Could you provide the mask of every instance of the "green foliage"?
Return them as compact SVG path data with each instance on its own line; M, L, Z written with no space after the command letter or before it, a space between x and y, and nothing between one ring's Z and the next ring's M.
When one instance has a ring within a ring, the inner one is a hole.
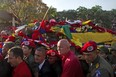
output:
M91 20L96 23L100 25L98 26L102 26L107 28L111 28L112 22L112 21L116 15L116 9L113 9L109 11L103 10L102 11L102 7L98 5L94 6L90 9L81 6L75 10L64 10L60 12L57 12L57 9L53 7L50 8L47 14L45 19L54 18L58 17L59 18L62 20L68 19L73 20L79 19L84 20ZM14 0L16 1L8 0L0 0L0 10L5 10L11 13L17 17L21 22L23 25L23 23L32 22L32 20L37 19L41 21L43 18L48 8L47 5L42 2L42 0Z
M50 7L50 10L48 12L48 16L49 14L48 18L55 18L57 16L57 12L56 8Z
M71 10L65 11L65 10L61 12L58 12L58 16L56 16L62 19L60 20L68 19L72 20L77 19L77 14L76 10Z
M45 13L48 8L46 5L47 4L45 4L40 0L17 0L13 1L7 0L8 1L3 1L1 4L3 5L0 5L0 9L6 10L7 11L11 13L17 17L21 22L23 25L23 23L32 22L32 20L37 19L41 21Z
M112 21L114 18L115 16L116 18L116 9L113 9L109 11L103 10L102 11L102 7L98 5L97 5L95 7L94 5L91 9L87 9L86 7L84 7L81 6L75 10L69 10L65 11L67 10L59 12L58 13L58 17L62 19L62 17L67 18L71 20L79 19L87 21L85 20L92 20L92 21L100 26L107 28L111 28L112 27L111 24L112 26Z

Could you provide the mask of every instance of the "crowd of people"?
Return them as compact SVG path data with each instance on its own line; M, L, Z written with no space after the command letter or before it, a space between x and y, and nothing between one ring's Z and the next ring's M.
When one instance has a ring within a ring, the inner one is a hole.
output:
M32 32L32 28L26 27L25 30L20 31L14 35L8 34L7 31L2 31L0 37L0 49L1 47L0 54L0 77L116 77L116 44L112 45L109 50L107 47L103 46L99 48L96 42L94 41L89 41L85 43L84 44L82 47L78 46L75 47L69 39L60 36L52 37L56 35L62 35L60 34L53 34L45 33L48 35L40 35L42 34L37 31L39 30L33 30ZM50 44L49 46L46 42L49 42ZM46 38L44 39L42 38L46 36ZM51 46L50 47L50 48L47 47Z
M112 48L111 51L112 55L111 54L109 55L105 53L107 51L103 51L103 48L99 49L98 50L97 45L94 41L90 41L84 44L80 51L81 54L76 55L71 49L70 46L70 44L67 39L62 39L58 41L57 46L57 51L52 49L48 50L47 51L45 47L38 47L34 50L33 51L34 46L34 42L26 41L23 42L21 46L17 46L13 43L15 42L9 42L9 41L4 43L2 50L0 62L0 77L114 77L116 69L115 62L116 62L115 57L116 59L116 50ZM104 57L103 56L113 56L108 59L107 59ZM85 61L80 61L83 60ZM105 47L104 48L105 50ZM80 55L82 56L79 56Z

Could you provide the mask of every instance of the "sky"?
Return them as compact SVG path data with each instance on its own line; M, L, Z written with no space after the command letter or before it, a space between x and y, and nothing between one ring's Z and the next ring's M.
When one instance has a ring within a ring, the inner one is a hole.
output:
M116 0L41 0L46 4L48 4L46 5L50 7L51 6L57 9L57 11L69 10L72 9L76 10L79 6L81 6L85 7L89 9L94 6L97 5L102 6L103 11L104 10L107 10L116 9Z

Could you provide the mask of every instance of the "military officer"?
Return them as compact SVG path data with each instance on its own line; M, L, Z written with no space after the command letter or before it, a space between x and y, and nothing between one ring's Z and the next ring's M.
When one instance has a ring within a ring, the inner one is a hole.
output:
M97 46L97 45L94 41L90 41L86 43L85 43L82 48L81 50L87 63L90 65L90 69L89 67L90 73L86 76L89 77L114 77L113 72L113 70L110 64L104 59L98 55Z

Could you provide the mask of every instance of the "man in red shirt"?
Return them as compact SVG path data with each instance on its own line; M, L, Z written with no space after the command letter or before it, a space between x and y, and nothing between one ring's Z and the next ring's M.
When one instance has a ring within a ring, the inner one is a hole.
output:
M62 57L62 61L63 71L61 77L83 77L83 73L82 70L80 63L78 59L73 52L71 52L70 48L70 44L67 39L62 39L58 41L57 45L57 49L59 53Z
M32 77L31 71L30 70L28 66L23 60L23 50L21 48L17 47L14 47L10 49L8 55L8 61L13 68L14 66L14 69L12 73L12 76L15 77Z

